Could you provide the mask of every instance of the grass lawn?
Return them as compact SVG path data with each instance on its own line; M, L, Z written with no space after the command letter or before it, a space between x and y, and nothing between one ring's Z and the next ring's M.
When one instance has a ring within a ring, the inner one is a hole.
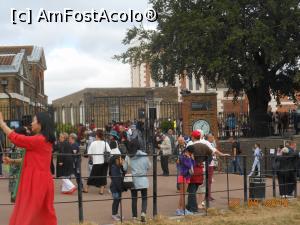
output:
M245 225L300 225L300 199L294 200L288 203L288 205L282 206L278 204L268 205L262 205L247 207L241 207L233 208L230 210L223 210L209 209L208 216L191 216L183 218L175 218L170 219L163 217L158 216L156 220L150 220L145 224L152 225L175 225L173 224L182 225ZM87 222L81 225L97 225L99 224ZM128 222L124 222L123 225L132 225L137 223Z

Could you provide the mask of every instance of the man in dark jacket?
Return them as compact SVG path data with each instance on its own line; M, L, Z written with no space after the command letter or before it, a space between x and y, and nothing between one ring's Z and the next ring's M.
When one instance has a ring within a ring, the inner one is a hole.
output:
M198 212L198 210L197 197L196 197L198 189L200 185L203 185L204 174L204 170L203 169L204 165L203 163L208 159L209 163L211 162L212 158L212 152L208 146L204 144L200 143L196 143L196 144L188 146L187 150L188 149L191 148L193 149L195 162L194 167L194 172L193 176L192 176L187 190L189 194L188 198L187 209L193 213ZM200 197L203 199L203 196Z
M296 163L298 158L298 154L294 152L290 152L288 148L286 147L281 150L281 156L276 157L276 168L278 179L280 195L284 197L292 196L296 186Z

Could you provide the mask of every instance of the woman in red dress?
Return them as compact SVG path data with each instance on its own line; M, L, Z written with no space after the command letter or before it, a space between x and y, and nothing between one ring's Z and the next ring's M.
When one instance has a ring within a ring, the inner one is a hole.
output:
M33 136L26 136L15 133L8 127L4 121L2 113L0 111L0 126L12 143L26 150L20 181L16 202L10 221L9 225L57 225L57 220L54 207L54 184L50 169L50 165L52 152L52 144L55 140L53 124L48 114L44 112L38 113L34 118L32 124L32 131L36 134Z

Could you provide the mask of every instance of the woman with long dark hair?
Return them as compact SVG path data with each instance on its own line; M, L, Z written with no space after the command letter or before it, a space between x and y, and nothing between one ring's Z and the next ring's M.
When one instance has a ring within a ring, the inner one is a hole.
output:
M36 134L33 136L28 136L17 134L6 125L2 114L0 111L0 126L11 142L17 146L25 149L26 152L23 165L16 202L12 216L11 216L9 225L57 225L57 220L53 203L54 201L54 185L50 169L51 156L52 152L52 145L55 140L53 123L48 113L42 112L37 113L32 122L32 131Z
M108 164L105 160L104 155L106 151L110 153L111 151L109 144L105 141L104 140L104 132L101 130L97 130L96 133L96 141L92 142L88 150L88 155L93 158L92 159L93 161L93 165L92 170L87 182L87 186L85 187L83 191L84 193L88 193L88 187L91 186L95 186L99 188L99 194L102 195L104 194L104 188L107 184L107 180Z

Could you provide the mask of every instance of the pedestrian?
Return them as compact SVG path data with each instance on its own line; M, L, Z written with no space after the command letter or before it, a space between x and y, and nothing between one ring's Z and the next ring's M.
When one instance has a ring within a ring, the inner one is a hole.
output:
M176 186L177 191L178 193L180 189L179 186L178 179L180 167L179 162L179 158L181 154L185 149L186 145L186 142L183 136L181 135L177 138L176 155L176 171L177 177L176 181L177 179Z
M80 185L82 188L83 184L83 183L81 179L80 180L81 168L81 162L80 147L77 141L77 136L75 133L71 133L69 136L69 144L70 144L73 155L73 168L76 179L78 186Z
M20 148L15 145L13 145L13 146L10 153L10 157L7 156L3 157L4 164L8 164L10 165L9 170L9 190L11 194L11 202L13 203L15 202L18 189L22 167L23 159L25 154L25 150L22 148ZM27 128L21 127L18 128L14 130L17 134L21 134L25 135L27 134L26 129Z
M287 147L283 147L277 154L277 156L275 160L276 170L278 179L280 196L284 198L289 197L294 197L292 196L295 190L296 184L296 162L298 157L297 153L293 152L290 152L288 148Z
M141 220L142 222L146 222L147 205L147 194L149 186L149 181L147 175L149 169L151 165L151 164L146 153L141 150L140 149L139 143L137 140L133 140L129 145L128 152L129 157L130 157L127 170L131 171L132 176L133 180L133 188L131 188L132 208L132 215L133 219L137 219L138 215L137 212L137 208L138 194L140 191L142 200L141 211Z
M193 213L197 213L198 212L197 193L198 189L203 183L203 163L205 159L205 156L210 156L211 158L211 152L207 146L199 143L200 144L191 145L187 148L191 148L194 153L194 157L195 161L193 169L194 173L191 177L190 182L188 185L187 192L189 193L188 196L187 210L188 210ZM204 160L195 160L200 157L204 157ZM197 154L196 152L195 148L196 150L197 148Z
M62 180L61 193L64 194L72 194L76 191L76 187L75 186L70 179L73 174L74 176L73 159L73 153L71 147L71 146L68 141L68 134L64 132L60 134L59 138L59 142L56 148L58 149L57 160L57 166L56 170L57 172L56 176Z
M178 177L179 189L180 194L179 197L178 207L176 211L176 215L178 216L187 215L192 215L193 213L186 209L185 206L185 197L187 186L190 182L191 177L194 172L193 171L194 162L193 157L193 148L186 148L182 153L179 158L180 172Z
M255 171L256 167L257 168L258 174L256 175L260 176L261 174L260 167L260 163L262 156L262 152L260 148L260 144L256 143L254 146L254 150L253 148L254 154L254 160L250 174L248 175L249 177L252 176Z
M162 143L157 146L160 148L161 164L161 166L163 173L162 175L165 176L169 176L169 158L172 153L172 148L170 139L167 135L163 135L162 139Z
M112 194L113 199L112 208L112 219L116 221L120 221L121 217L118 213L119 206L121 202L122 194L124 190L123 180L124 178L124 172L122 168L122 167L124 161L120 155L113 155L111 159L112 163L110 173L111 179L110 190Z
M39 112L34 116L32 124L32 131L36 134L32 136L21 135L14 132L5 124L2 113L0 113L0 126L11 142L17 146L25 149L26 153L22 170L16 203L10 220L9 225L57 225L57 220L54 207L54 184L50 170L50 165L52 150L52 145L55 141L54 130L54 126L49 115L44 112Z
M239 173L241 176L243 173L241 167L241 156L240 156L242 152L241 153L240 143L233 137L230 138L230 139L232 150L231 170L231 172L235 174L235 173Z
M99 194L102 195L104 194L104 188L107 184L107 180L108 164L105 160L104 156L105 152L109 152L110 154L111 150L109 144L105 141L104 140L104 132L100 129L96 131L96 141L92 142L88 150L88 155L92 156L93 164L92 170L87 182L87 186L84 188L83 192L88 193L88 187L91 186L95 186L99 188Z

